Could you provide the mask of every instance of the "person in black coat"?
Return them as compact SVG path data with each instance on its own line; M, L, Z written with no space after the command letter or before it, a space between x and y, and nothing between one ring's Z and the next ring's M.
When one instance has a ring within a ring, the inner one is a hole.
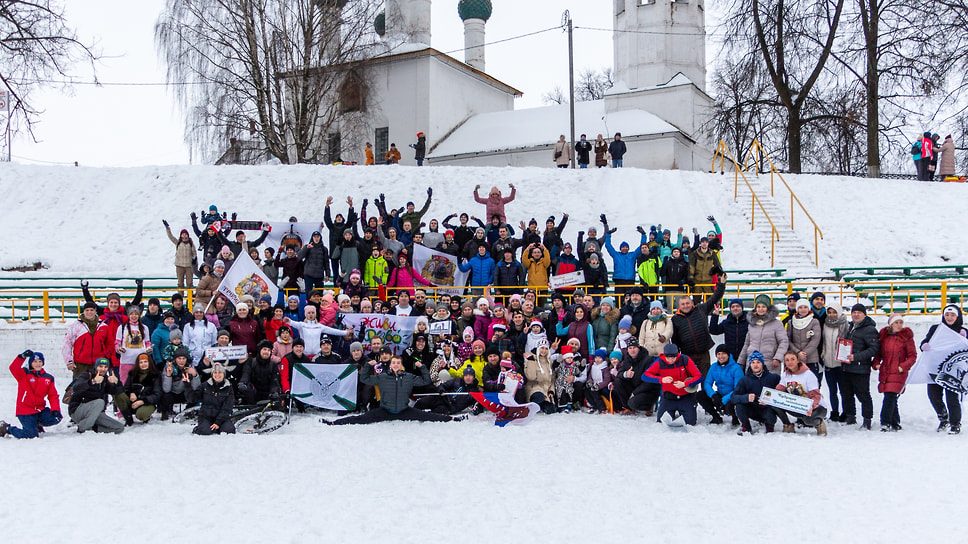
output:
M621 133L616 133L613 140L609 145L608 149L612 159L612 168L619 168L623 167L623 160L628 148L625 143L621 138Z
M684 295L679 296L677 311L672 317L673 327L673 335L672 342L678 346L681 352L693 360L704 379L710 367L710 358L709 349L715 345L710 333L708 316L721 299L725 291L726 273L719 275L720 280L713 294L703 303L695 304L691 297Z
M466 393L475 392L484 392L477 381L474 369L470 366L465 366L462 378L453 378L440 384L437 388L438 396L429 396L421 398L415 403L414 408L421 410L427 410L441 414L454 415L472 407L475 414L479 414L484 410L471 395Z
M162 380L156 366L147 353L143 353L138 356L136 367L130 371L122 394L115 396L115 404L121 412L126 426L133 426L134 416L143 423L147 423L161 401L162 395Z
M614 387L613 403L618 403L624 408L637 411L644 411L647 416L651 416L655 405L661 392L661 385L642 381L642 376L645 371L652 363L654 358L650 356L647 351L639 346L638 339L634 336L628 339L627 351L619 367L618 379L613 381Z
M418 140L416 144L410 144L410 147L415 150L415 160L418 166L422 166L425 158L426 150L426 138L423 132L420 132L417 134Z
M322 234L318 231L314 231L311 236L310 241L305 244L299 251L297 255L298 259L303 262L303 271L305 282L305 288L306 292L310 292L317 287L322 288L329 274L330 266L330 257L328 248L322 242Z
M262 340L258 345L258 355L250 358L244 363L241 377L238 387L244 403L251 405L263 400L277 400L281 394L281 379L279 366L271 361L271 355L273 344L267 340Z
M587 140L585 134L581 134L580 139L575 145L577 160L579 167L583 169L588 167L589 161L589 155L593 148L592 144Z
M68 409L69 416L77 425L77 432L81 433L91 430L101 433L113 432L120 434L124 429L124 424L106 415L104 411L107 404L108 395L118 395L123 393L123 386L116 376L110 372L110 363L106 357L96 359L94 368L81 374L72 384L73 390Z
M585 284L588 285L587 294L593 294L604 295L608 289L609 281L607 268L598 253L590 253L585 261L582 262L581 267L585 277Z
M759 396L763 388L775 389L779 383L780 376L767 371L764 364L763 355L754 351L755 357L751 355L749 359L749 368L744 376L733 389L729 402L734 406L735 413L741 424L741 428L737 434L742 435L746 433L752 434L751 419L765 424L767 433L773 432L777 417L777 413L771 407L759 404Z
M211 267L217 258L223 244L214 225L209 224L204 231L199 230L197 223L197 215L192 211L191 216L193 230L198 238L199 251L203 251L203 262Z
M212 377L201 386L201 394L202 398L198 416L198 424L192 432L200 435L223 434L235 434L235 426L231 419L235 402L235 397L233 389L230 383L226 378L225 370L221 364L216 363L212 370Z
M525 282L525 271L520 262L514 258L514 247L505 247L503 251L503 259L495 266L494 277L492 283L497 289L497 293L501 295L508 296L521 293L521 287Z
M481 220L475 217L472 219L477 223L477 227L471 226L469 223L470 216L466 213L459 213L459 225L454 226L450 222L457 214L452 214L447 216L442 223L443 226L454 231L454 239L460 252L466 245L475 235L476 228L484 229L485 225ZM477 252L475 247L474 253Z
M748 332L749 324L743 303L740 299L732 299L729 304L729 312L723 320L719 321L719 313L715 311L710 315L709 330L712 335L724 334L724 342L730 355L739 362L739 354L742 350Z
M642 287L638 286L634 286L627 292L626 297L627 302L621 307L620 316L630 316L632 320L632 324L636 330L640 329L641 325L648 317L650 310L650 300L644 296L644 291ZM608 349L611 346L599 346Z
M849 425L856 424L856 409L855 398L861 402L863 420L862 428L870 431L873 414L873 407L870 389L870 376L873 358L878 354L880 348L879 333L874 322L866 313L866 307L858 302L851 309L851 322L844 338L852 342L852 350L848 358L849 362L842 364L843 373L840 384L844 407L842 412L846 419L845 423Z

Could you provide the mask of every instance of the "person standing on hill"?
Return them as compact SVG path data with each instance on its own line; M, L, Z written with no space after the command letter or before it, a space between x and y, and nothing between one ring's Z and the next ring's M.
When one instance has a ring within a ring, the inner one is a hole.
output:
M609 145L604 139L602 134L598 134L597 138L594 145L595 159L595 166L598 168L606 167L608 163L606 157Z
M385 163L388 165L394 165L398 164L402 157L400 152L395 145L395 143L391 143L391 145L385 155Z
M509 184L511 191L508 197L503 197L501 192L496 186L492 187L486 199L480 196L478 192L481 186L477 184L474 190L474 199L477 203L486 205L485 221L497 215L502 224L507 222L505 212L505 205L513 201L516 195L516 189L514 184Z
M365 165L369 166L370 165L375 165L375 160L374 153L372 148L372 144L370 142L366 142L365 147Z
M417 138L418 140L416 144L410 144L410 147L415 150L415 160L418 167L422 166L426 153L426 138L424 132L417 132Z
M586 134L581 134L580 141L575 144L576 155L579 168L584 169L588 167L590 160L590 154L593 149L592 145L586 138Z
M185 286L189 289L193 289L193 262L196 258L195 253L196 251L194 243L191 239L187 229L182 229L177 240L173 235L171 229L167 220L163 219L162 221L165 227L168 238L175 245L176 249L174 263L176 269L177 285L180 293Z
M955 170L956 166L955 159L955 145L953 142L952 135L948 134L940 148L941 155L939 168L937 172L938 177L943 181L946 176L955 176Z
M621 140L622 136L620 132L616 132L614 139L609 145L608 150L612 158L612 168L622 168L624 156L627 151L627 147L624 141Z
M928 168L934 157L934 145L931 132L925 131L920 141L920 151L919 180L926 181L930 181L933 174Z
M567 141L565 135L560 135L559 140L553 145L553 160L558 168L568 168L572 157L572 150Z

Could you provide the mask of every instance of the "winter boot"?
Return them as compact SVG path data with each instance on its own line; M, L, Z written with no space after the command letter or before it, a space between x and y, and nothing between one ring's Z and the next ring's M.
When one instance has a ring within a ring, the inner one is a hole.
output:
M890 432L893 430L891 426L887 424L882 424L880 430L882 432Z
M719 425L723 424L724 422L723 418L718 413L714 413L710 422L710 424Z
M134 422L133 419L132 413L129 411L126 411L122 412L123 419L125 423L125 426L132 426Z
M947 416L947 414L944 414L944 417L938 419L940 420L939 425L937 429L937 432L943 432L947 429L948 429L949 424Z
M740 425L740 423L736 415L732 416L731 425L734 427L736 427Z
M465 413L464 414L460 414L453 416L452 421L457 422L467 420L469 417L469 415Z
M782 432L785 433L795 433L795 424L790 423L792 424L783 424L783 428Z
M855 416L842 416L841 418L841 422L849 426L856 425L857 421Z
M170 412L165 411L165 412L162 413L161 420L164 421L165 421L169 420L170 416Z
M822 420L821 421L816 427L815 426L817 433L818 436L826 436L827 434L827 429L826 422Z
M738 436L743 436L748 434L751 435L753 434L751 429L744 427L740 428L736 433Z
M960 424L952 424L949 429L948 432L949 435L955 435L960 434Z
M9 424L4 421L0 421L0 437L4 437L8 434L8 430Z
M833 422L839 422L840 420L840 416L838 411L832 411L829 420Z
M872 420L869 418L864 418L863 422L860 427L859 430L871 430L872 428Z

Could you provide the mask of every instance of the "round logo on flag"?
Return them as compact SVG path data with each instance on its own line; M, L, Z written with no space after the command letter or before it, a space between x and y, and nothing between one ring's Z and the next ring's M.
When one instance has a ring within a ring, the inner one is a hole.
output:
M337 375L326 372L319 375L311 384L311 392L314 397L329 398L337 393L339 379Z

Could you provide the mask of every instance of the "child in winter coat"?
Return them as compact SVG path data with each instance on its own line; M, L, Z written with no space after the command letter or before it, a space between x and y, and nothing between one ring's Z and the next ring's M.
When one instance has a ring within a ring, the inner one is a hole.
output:
M525 381L524 394L524 399L529 402L537 403L545 414L555 413L557 408L554 402L555 385L554 380L555 372L552 352L547 340L539 341L535 352L526 354L524 368Z
M555 370L555 390L559 411L569 412L573 409L580 410L583 404L585 383L587 379L586 364L569 345L562 348L557 368Z
M16 438L35 438L44 426L57 425L62 419L59 402L59 396L56 390L53 377L44 370L45 359L42 353L26 350L14 359L9 368L18 385L16 414L23 428L8 425L6 422L0 421L0 437L10 434Z
M283 358L292 351L293 341L291 333L291 328L287 325L282 325L277 331L275 342L273 344L270 360L277 364L281 364Z
M464 328L462 335L462 342L457 347L456 358L462 363L466 361L472 354L472 344L474 341L474 333L472 327L469 326Z
M386 284L389 274L389 264L382 255L378 247L373 247L371 251L371 255L367 260L364 266L364 278L366 286L372 289L377 289L381 286Z
M627 315L622 317L622 318L619 322L615 345L613 349L624 353L628 346L628 342L632 337L630 330L632 326L632 320L631 316Z
M610 368L607 351L603 348L598 348L594 354L594 362L587 368L587 374L585 398L591 406L593 410L603 414L607 409L606 402L609 396L611 382L613 377L609 370ZM619 354L619 363L621 358Z

